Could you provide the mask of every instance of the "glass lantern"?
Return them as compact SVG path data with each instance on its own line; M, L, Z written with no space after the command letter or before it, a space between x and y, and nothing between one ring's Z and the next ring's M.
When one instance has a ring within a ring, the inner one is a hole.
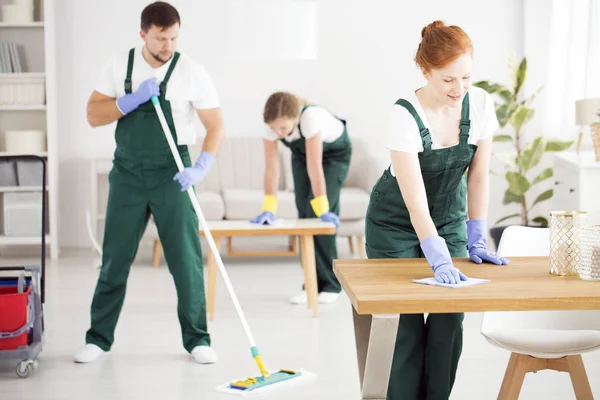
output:
M587 211L555 211L550 213L550 274L559 276L578 275L581 259L581 248L579 240L579 236L581 229L585 226L587 219Z
M581 229L580 235L581 255L581 261L579 269L579 274L581 279L591 281L600 281L600 225L596 225L590 226Z

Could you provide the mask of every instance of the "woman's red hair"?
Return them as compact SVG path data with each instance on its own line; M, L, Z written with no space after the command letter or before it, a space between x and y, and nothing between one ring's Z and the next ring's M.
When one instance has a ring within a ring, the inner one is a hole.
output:
M442 21L436 20L423 28L421 32L422 39L420 43L415 57L415 61L420 68L425 72L429 72L433 69L439 69L443 68L465 53L473 54L472 42L468 35L458 26L448 26Z

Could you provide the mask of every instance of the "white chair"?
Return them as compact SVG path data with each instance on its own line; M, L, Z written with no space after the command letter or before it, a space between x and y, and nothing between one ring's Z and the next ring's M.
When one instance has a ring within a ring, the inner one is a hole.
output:
M600 348L600 311L520 311L516 312L484 312L480 333L493 345L512 352L498 397L499 400L518 399L526 373L548 369L569 373L577 399L593 399L592 393L581 355ZM498 253L509 258L521 256L549 256L549 229L518 226L509 226L503 233L498 248Z

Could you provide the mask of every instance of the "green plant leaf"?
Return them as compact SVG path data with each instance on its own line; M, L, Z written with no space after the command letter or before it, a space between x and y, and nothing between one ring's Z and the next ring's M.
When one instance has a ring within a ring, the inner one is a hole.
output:
M531 184L532 186L547 179L548 179L553 176L553 168L549 167L545 169L535 178L534 179Z
M533 219L533 222L540 224L541 227L548 227L549 224L547 218L543 217L540 216Z
M518 214L514 214L507 216L506 216L498 220L497 220L495 224L498 224L502 222L511 218L518 217L522 216L521 215L517 213Z
M509 152L495 152L494 154L505 166L505 168L515 169L517 168L516 159L516 152L512 151L507 151Z
M501 105L496 105L496 113L499 123L501 127L505 127L507 123L512 121L517 110L518 110L519 104L511 101Z
M573 141L565 141L556 139L552 139L546 141L545 151L552 152L559 152L567 149L575 142Z
M516 110L514 112L510 117L510 121L512 124L516 132L520 132L523 126L533 118L535 114L535 110L522 105L518 105Z
M521 62L516 73L516 85L515 83L514 94L516 98L526 78L527 72L527 59L528 58L524 57Z
M550 199L553 195L553 189L550 189L540 194L535 200L531 206L530 210L537 204L543 201Z
M507 205L513 203L520 203L521 201L521 197L516 195L509 190L507 189L505 192L503 202L504 205Z
M514 140L512 136L505 134L498 134L493 137L493 142L511 142Z
M507 61L507 73L510 80L511 89L512 87L513 89L516 85L516 78L519 65L519 62L517 57L515 53L513 52L512 52L508 54Z
M516 163L516 151L507 151L503 152L494 152L494 155L504 164L508 167L515 168L516 168L517 164Z
M500 127L504 128L508 122L509 118L508 117L508 109L510 104L506 103L508 104L496 105L496 114Z
M496 83L492 83L489 81L486 80L482 81L475 82L474 85L483 89L491 95L508 91L510 92L510 90L504 85Z
M506 173L506 179L509 184L508 190L518 197L524 194L529 190L531 185L525 176L518 172L510 171Z
M543 87L540 87L532 94L526 99L521 103L523 105L527 107L529 107L534 100L541 91Z
M504 89L506 90L499 91L497 94L506 102L513 102L514 100L513 93L507 88Z
M539 164L543 155L545 147L545 140L541 135L527 145L527 146L521 153L517 159L517 163L523 173L527 172L534 167Z

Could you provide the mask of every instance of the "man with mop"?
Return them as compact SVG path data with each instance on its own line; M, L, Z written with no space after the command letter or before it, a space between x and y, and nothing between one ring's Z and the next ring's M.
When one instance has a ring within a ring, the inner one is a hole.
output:
M175 283L178 299L178 313L184 347L199 364L215 363L218 357L212 348L207 326L202 258L198 230L198 217L185 190L202 180L214 162L223 137L224 131L217 94L210 77L202 66L175 51L180 27L180 15L174 7L164 2L156 2L146 6L141 15L141 36L145 45L115 56L108 62L88 103L87 118L92 127L101 126L117 121L115 135L116 147L112 169L109 176L110 186L103 243L102 265L91 307L91 325L86 335L86 345L73 355L75 362L84 363L92 362L108 354L113 343L116 324L124 301L128 275L150 215L154 218L169 269ZM154 107L150 99L157 96L186 169L179 172ZM207 131L201 154L192 167L187 145L195 142L196 136L192 126L195 111Z

